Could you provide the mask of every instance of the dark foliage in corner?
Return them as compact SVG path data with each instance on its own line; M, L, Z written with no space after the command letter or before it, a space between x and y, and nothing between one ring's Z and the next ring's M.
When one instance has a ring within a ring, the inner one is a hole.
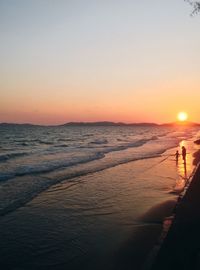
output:
M187 2L193 7L193 12L192 10L191 16L196 15L199 11L200 13L200 1L184 0Z

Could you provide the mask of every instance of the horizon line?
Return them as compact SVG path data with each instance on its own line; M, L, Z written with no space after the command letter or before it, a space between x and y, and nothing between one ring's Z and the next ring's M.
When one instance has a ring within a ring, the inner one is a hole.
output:
M161 123L149 122L130 122L132 123L122 122L106 121L102 120L104 121L74 121L66 122L62 124L39 124L28 122L18 123L20 122L0 122L0 125L20 125L39 126L45 126L47 127L58 126L82 125L102 124L113 125L128 125L126 126L135 125L158 125L156 126L165 125L177 125L175 124L182 125L192 124L195 125L200 125L200 123L189 121L182 121L184 122L178 121Z

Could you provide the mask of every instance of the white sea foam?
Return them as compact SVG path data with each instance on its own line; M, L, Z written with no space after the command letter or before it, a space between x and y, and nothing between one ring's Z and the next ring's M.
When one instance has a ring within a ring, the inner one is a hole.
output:
M132 161L156 157L160 155L170 148L177 146L181 138L187 138L196 130L187 133L170 128L159 127L103 127L99 128L89 127L47 128L43 128L37 128L17 130L15 136L13 136L13 130L0 130L0 184L1 188L0 211L3 214L20 206L48 187L63 180L70 179L82 175L99 171Z

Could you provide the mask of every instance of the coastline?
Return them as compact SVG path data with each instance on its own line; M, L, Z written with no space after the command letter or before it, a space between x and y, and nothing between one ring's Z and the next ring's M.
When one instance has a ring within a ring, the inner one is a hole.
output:
M168 231L161 244L159 250L154 258L154 262L152 264L148 269L156 270L161 269L165 270L182 269L188 270L193 269L199 269L200 267L200 213L199 209L200 205L200 164L198 164L193 175L189 186L186 186L183 196L179 200L175 208L174 217L169 225Z

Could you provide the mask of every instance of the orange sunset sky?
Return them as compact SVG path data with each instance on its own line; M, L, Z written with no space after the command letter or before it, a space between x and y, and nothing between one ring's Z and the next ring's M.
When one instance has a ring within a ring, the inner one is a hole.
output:
M61 1L45 0L26 1L2 0L0 4L0 33L1 37L0 50L0 122L8 122L44 124L58 124L73 121L103 121L144 122L155 122L159 123L175 121L178 111L187 111L190 121L200 122L200 49L200 37L199 33L200 15L190 17L191 9L190 5L182 0L155 1L109 0Z

